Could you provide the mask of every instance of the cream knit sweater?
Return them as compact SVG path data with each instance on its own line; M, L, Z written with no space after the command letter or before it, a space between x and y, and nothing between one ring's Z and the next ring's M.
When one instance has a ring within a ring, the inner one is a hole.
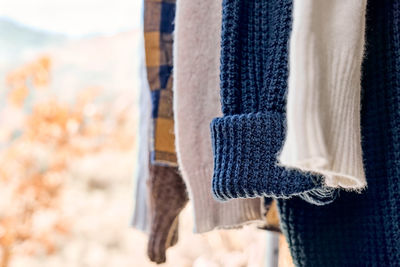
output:
M195 232L199 233L209 231L215 228L228 228L235 227L248 222L260 220L262 216L260 199L238 199L226 202L219 202L212 197L211 185L213 170L213 158L209 125L212 119L221 115L219 92L219 67L221 31L221 0L178 0L175 21L174 50L174 106L176 145L179 166L183 177L188 187L189 194L194 206L195 224Z
M362 59L364 43L366 0L294 0L293 27L290 43L290 62L289 87L287 101L287 128L286 139L279 160L282 165L325 175L325 182L328 187L360 190L367 186L363 167L360 132L360 88Z

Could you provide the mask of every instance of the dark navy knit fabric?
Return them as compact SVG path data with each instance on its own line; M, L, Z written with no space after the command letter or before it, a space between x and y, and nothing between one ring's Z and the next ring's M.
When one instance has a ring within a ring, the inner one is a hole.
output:
M364 163L368 185L367 190L361 194L342 192L332 205L317 207L309 204L298 198L294 198L290 200L279 200L279 208L281 217L282 229L288 240L292 255L296 266L316 267L335 266L400 266L400 0L369 0L367 7L366 52L363 65L361 119Z
M283 144L285 123L285 97L287 88L288 70L288 44L291 28L292 0L269 1L265 0L223 0L221 51L221 100L223 117L214 119L211 124L211 132L213 140L214 163L213 192L217 199L224 200L235 198L270 196L287 198L293 195L301 195L315 204L325 204L330 202L335 198L335 194L323 195L310 193L321 187L322 181L321 177L314 176L277 166L277 155Z

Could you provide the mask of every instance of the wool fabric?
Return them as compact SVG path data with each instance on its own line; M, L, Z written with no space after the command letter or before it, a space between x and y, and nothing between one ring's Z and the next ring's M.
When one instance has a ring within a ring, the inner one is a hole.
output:
M150 225L151 225L147 249L149 259L157 263L162 263L166 261L166 249L177 243L178 235L178 216L188 201L188 197L186 191L186 187L176 167L154 165L150 165L150 177L147 183L150 194L150 212L151 216Z
M223 0L222 23L220 91L223 117L214 119L211 124L214 159L213 192L216 198L220 200L226 200L236 198L250 198L259 196L286 198L296 195L304 195L307 200L319 205L331 202L335 198L335 194L319 197L318 193L311 198L308 193L322 186L322 177L283 168L277 165L276 157L283 143L285 123L285 96L287 88L287 71L288 44L291 27L292 0L272 1L246 0Z
M361 127L363 157L368 188L361 194L350 192L342 192L335 202L330 205L319 207L312 206L298 198L287 200L278 200L282 229L287 238L294 261L296 266L334 266L399 266L400 260L400 101L400 1L385 0L381 1L368 0L367 5L365 55L362 68Z
M364 44L366 0L333 0L329 1L311 0L294 0L293 23L293 28L290 39L290 65L287 104L287 129L285 142L279 158L281 164L285 166L318 173L325 177L326 187L339 188L358 191L366 187L366 183L361 150L360 117L360 99L361 67Z
M219 63L221 32L221 0L177 0L174 41L174 82L173 86L176 145L178 161L182 176L188 186L188 191L194 208L195 226L194 231L198 233L206 232L218 228L230 228L253 222L262 222L262 207L260 199L238 199L222 203L213 198L211 190L213 166L213 159L209 128L209 123L213 117L220 115L219 82Z

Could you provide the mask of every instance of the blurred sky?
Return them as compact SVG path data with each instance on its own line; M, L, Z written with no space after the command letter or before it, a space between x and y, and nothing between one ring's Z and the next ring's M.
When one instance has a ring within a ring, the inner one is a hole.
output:
M65 34L71 37L81 37L86 35L99 34L112 34L123 31L136 29L140 26L141 10L142 0L0 0L0 17L7 18L30 27L41 30Z

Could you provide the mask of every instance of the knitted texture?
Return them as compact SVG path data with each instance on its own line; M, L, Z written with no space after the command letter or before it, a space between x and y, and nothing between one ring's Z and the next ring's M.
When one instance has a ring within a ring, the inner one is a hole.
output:
M176 7L173 58L174 71L173 98L175 134L175 140L179 169L187 186L190 200L193 205L194 225L194 232L199 233L210 231L214 229L238 227L244 224L262 221L262 208L260 199L237 199L225 202L216 201L211 191L213 171L213 162L212 147L209 128L209 123L213 118L221 115L219 91L219 64L221 34L222 0L177 0Z
M292 33L290 39L290 67L288 83L287 110L286 108L287 124L286 139L279 157L280 163L285 166L324 175L326 187L358 191L366 187L361 148L360 109L361 81L361 68L364 44L366 0L332 0L328 1L314 0L294 0Z
M166 262L166 249L178 242L178 217L181 211L185 206L188 201L188 198L185 185L176 167L153 165L150 164L150 176L147 182L150 194L150 202L151 226L147 250L148 255L151 261L158 263Z
M342 192L333 204L322 207L315 207L297 198L289 200L279 200L278 206L280 210L282 229L288 239L292 255L296 266L399 266L400 262L400 1L383 0L379 1L369 0L367 6L366 41L366 55L363 63L361 113L361 125L362 143L365 171L368 187L366 191L361 194Z
M290 33L292 1L223 0L221 54L221 98L223 117L214 119L211 124L214 158L213 193L220 200L244 197L257 197L261 196L286 197L303 194L321 187L322 181L321 177L283 168L276 165L276 157L283 143L285 123L285 96L287 87L288 69L288 42ZM316 200L311 196L307 196L308 201L318 204L331 202L335 195L328 195L328 198L316 196Z

